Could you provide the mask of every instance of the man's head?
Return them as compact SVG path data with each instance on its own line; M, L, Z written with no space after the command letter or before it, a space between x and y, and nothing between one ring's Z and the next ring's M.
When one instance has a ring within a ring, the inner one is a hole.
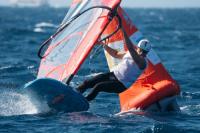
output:
M145 39L143 39L139 41L137 51L138 54L141 55L145 57L150 50L151 50L151 43L150 45L149 40Z

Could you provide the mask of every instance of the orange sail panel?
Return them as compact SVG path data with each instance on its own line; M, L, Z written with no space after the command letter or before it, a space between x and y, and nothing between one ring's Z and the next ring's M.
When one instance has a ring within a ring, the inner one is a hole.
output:
M82 64L94 46L98 39L104 28L109 22L108 16L110 11L105 9L100 8L96 8L86 12L73 21L59 33L53 38L50 44L45 53L45 57L41 61L39 70L37 78L42 78L46 77L51 78L62 81L72 75L76 74ZM59 29L63 27L69 20L81 12L91 7L98 6L107 6L113 9L122 1L118 0L97 0L93 1L89 0L75 0L72 4L70 9L68 13L62 23Z

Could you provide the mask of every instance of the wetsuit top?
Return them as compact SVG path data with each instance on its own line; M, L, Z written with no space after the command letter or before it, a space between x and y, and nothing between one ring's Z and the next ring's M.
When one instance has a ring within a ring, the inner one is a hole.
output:
M127 52L120 63L115 67L113 68L112 73L113 71L117 79L125 85L125 87L129 88L136 80L142 73L144 71L140 69L131 56L129 52Z

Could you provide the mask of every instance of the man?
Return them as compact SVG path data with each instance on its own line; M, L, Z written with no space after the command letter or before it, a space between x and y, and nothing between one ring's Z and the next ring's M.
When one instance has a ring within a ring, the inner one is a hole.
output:
M132 43L128 36L123 27L122 28L122 32L123 30L125 42L129 51L125 52L120 52L109 47L110 46L104 45L104 48L112 57L122 59L121 63L118 64L111 72L105 73L100 74L88 80L85 80L82 84L78 86L77 91L81 92L79 93L84 93L88 88L92 88L91 92L85 98L89 101L93 100L98 94L100 92L116 93L118 94L124 91L132 85L139 76L140 76L147 65L146 56L149 51L150 51L151 47L148 40L144 39L142 40L138 43L138 47L136 49L134 48Z

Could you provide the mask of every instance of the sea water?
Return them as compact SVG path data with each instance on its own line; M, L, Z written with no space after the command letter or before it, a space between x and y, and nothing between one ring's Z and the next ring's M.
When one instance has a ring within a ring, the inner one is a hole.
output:
M65 113L61 112L60 113L39 115L42 111L40 107L35 105L32 99L27 96L20 93L19 90L24 84L36 78L40 60L37 56L37 52L42 42L50 36L56 29L67 11L67 9L35 8L7 8L1 7L0 10L0 132L12 133L19 132L45 132L52 133L59 132L74 133L79 132L83 133L94 132L100 133L105 132L118 133L141 132L145 133L194 132L200 132L200 66L200 9L125 9L131 18L136 25L152 43L155 50L161 58L163 63L169 72L173 77L180 84L182 92L177 99L181 109L181 113L158 113L140 112L119 116L115 115L120 111L118 95L114 94L101 93L95 100L90 103L90 109L86 112ZM90 56L72 82L73 87L77 85L94 74L108 71L107 65L102 50ZM41 107L48 109L45 105Z

